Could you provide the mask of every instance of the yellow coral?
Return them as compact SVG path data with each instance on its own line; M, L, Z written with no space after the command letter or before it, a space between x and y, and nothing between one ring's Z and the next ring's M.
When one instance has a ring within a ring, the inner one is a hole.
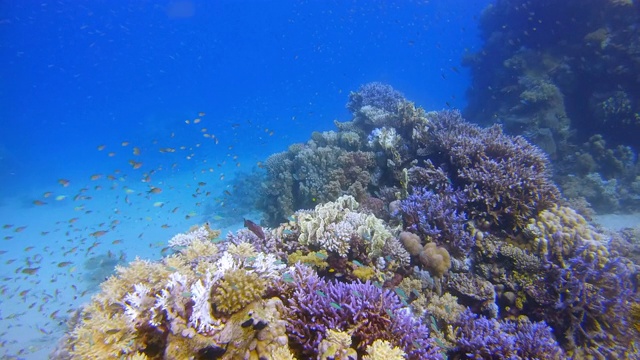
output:
M285 310L280 298L275 297L267 300L259 300L248 305L241 311L232 316L223 330L217 337L221 342L227 344L226 351L222 359L269 359L273 360L282 359L292 359L292 357L286 357L287 353L291 356L288 346L288 339L286 333L286 321L282 320L281 313Z
M378 339L368 346L366 350L367 354L362 357L363 360L405 360L406 354L403 350L398 347L392 347L388 341L384 340Z
M564 259L571 255L574 250L581 244L578 242L582 241L594 246L593 252L595 250L604 262L608 257L608 253L603 245L603 236L587 223L586 219L570 208L565 206L559 206L554 204L552 208L543 211L535 218L530 219L529 223L526 227L524 232L529 238L533 240L531 244L532 251L540 256L549 257L558 262L561 266L565 266Z
M365 281L371 279L375 274L375 270L373 267L367 266L357 266L351 273L359 279Z
M256 257L258 253L255 248L251 243L245 243L241 243L236 245L234 244L230 244L227 251L230 254L235 258L243 260Z
M317 252L311 252L304 255L301 250L297 250L296 252L288 255L287 261L289 265L292 265L299 262L306 265L313 267L319 270L323 270L328 267L328 263L324 260L329 256L326 250L321 250Z
M351 347L352 342L351 335L345 332L337 330L329 329L326 333L326 337L322 341L318 347L318 351L319 355L318 359L323 360L333 359L340 360L356 359L357 355L356 350Z
M108 359L119 358L125 355L132 354L138 351L140 345L136 341L135 329L131 328L128 320L122 312L118 313L111 307L105 306L95 299L84 309L82 314L83 318L79 325L74 329L71 335L71 341L70 352L72 359Z
M634 303L631 305L630 316L632 324L636 331L640 332L640 303Z
M120 303L124 297L126 293L130 292L134 284L142 283L153 289L158 289L162 287L166 279L172 271L168 269L162 263L155 263L137 258L130 263L128 267L116 266L116 275L109 277L106 281L101 284L101 292L96 295L98 301L107 304Z
M186 261L189 262L199 259L203 257L209 257L217 254L218 250L217 246L209 240L204 240L195 239L185 248L181 250L181 254L184 256Z
M244 269L232 269L225 272L223 279L214 288L212 294L213 305L216 310L223 314L229 315L237 312L250 303L261 298L266 291L267 281L254 272L248 271Z

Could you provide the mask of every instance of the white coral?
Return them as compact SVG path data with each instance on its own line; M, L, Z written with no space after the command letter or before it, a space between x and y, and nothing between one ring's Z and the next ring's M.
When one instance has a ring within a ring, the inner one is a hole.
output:
M383 150L391 150L396 148L399 144L401 139L397 133L394 128L381 127L383 128L377 128L372 131L368 138L368 142L371 147L374 147L377 143Z
M143 313L151 308L156 298L150 295L150 290L146 285L139 283L134 285L134 291L126 294L124 298L125 306L125 313L131 322L135 324L141 320Z
M214 282L222 278L227 271L231 269L239 268L239 263L238 265L231 254L226 251L221 258L216 261L215 266L215 272L213 275L213 280Z
M189 319L189 325L197 329L198 332L205 333L215 330L220 329L221 325L219 321L215 320L211 315L212 309L210 299L211 288L213 281L212 275L207 273L204 283L200 279L191 286L191 297L194 303L192 313Z
M280 278L283 270L285 269L286 265L277 259L274 254L267 254L260 252L256 257L254 261L251 265L254 269L260 276L270 280L274 280Z
M201 226L185 234L178 234L174 236L170 239L168 243L171 248L176 248L189 246L193 241L197 240L204 241L209 239L210 233L206 226Z

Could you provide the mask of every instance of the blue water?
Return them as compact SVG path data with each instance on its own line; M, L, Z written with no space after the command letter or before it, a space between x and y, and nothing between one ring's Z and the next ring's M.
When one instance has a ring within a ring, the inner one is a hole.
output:
M459 63L466 52L478 50L477 17L489 1L454 0L424 1L38 1L26 0L0 3L0 227L1 241L0 269L4 274L0 312L4 355L43 359L59 334L68 312L82 304L105 275L85 262L88 257L104 257L111 268L120 255L130 260L146 248L153 251L140 256L157 257L165 240L201 219L204 207L222 203L233 207L234 198L221 195L233 173L255 169L258 162L296 142L306 141L312 132L334 129L333 120L349 121L350 115L345 107L349 92L370 81L389 83L426 109L465 108L469 74ZM16 337L15 327L31 334L29 339ZM39 266L39 273L30 276L22 270ZM164 189L161 194L146 193L155 187ZM89 235L101 230L109 231L102 237ZM67 259L74 264L56 266ZM70 181L66 188L60 180ZM38 289L21 294L27 288Z

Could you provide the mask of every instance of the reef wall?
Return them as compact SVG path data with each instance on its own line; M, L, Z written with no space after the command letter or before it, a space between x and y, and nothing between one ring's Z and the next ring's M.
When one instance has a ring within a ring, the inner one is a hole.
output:
M554 162L555 177L565 196L578 203L587 201L597 211L640 211L640 166L637 155L640 145L640 32L640 4L627 0L597 0L539 1L499 0L485 9L480 19L480 30L484 45L480 50L465 57L463 64L471 69L472 85L468 92L469 104L463 114L473 121L485 124L500 123L508 134L522 135L543 149Z

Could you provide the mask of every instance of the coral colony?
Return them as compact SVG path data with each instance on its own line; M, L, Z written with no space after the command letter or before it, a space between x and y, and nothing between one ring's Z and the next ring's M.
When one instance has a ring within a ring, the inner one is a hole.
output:
M353 120L335 124L339 130L313 134L309 141L269 157L260 203L270 228L245 220L247 228L223 237L205 224L168 240L173 253L156 262L137 259L103 282L99 293L75 317L55 356L76 359L485 359L590 359L639 358L640 316L637 267L618 250L634 246L624 239L598 231L565 203L549 176L549 163L542 151L521 137L506 136L498 125L486 129L465 122L457 111L424 112L387 85L372 83L351 94L348 107L353 113Z

